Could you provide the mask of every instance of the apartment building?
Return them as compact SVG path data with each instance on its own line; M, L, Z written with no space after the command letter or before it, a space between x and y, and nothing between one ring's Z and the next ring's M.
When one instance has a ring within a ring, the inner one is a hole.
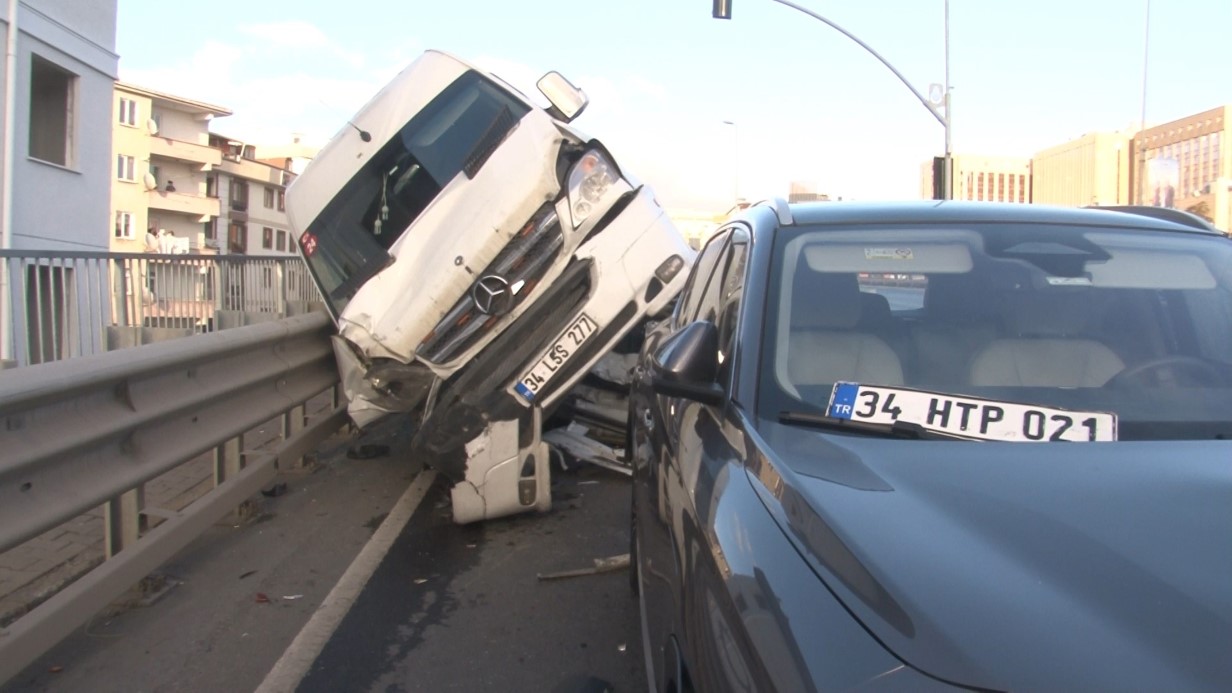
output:
M1022 203L1031 202L1031 159L1023 157L1002 157L953 154L952 158L953 192L952 197L956 200L988 201ZM932 199L934 187L933 174L933 161L921 164L921 199Z
M1032 201L1036 203L1072 206L1100 205L1104 206L1129 204L1131 199L1130 150L1131 132L1094 132L1038 152L1031 162L1032 188Z
M7 25L16 20L17 40L12 49L16 61L11 110L14 117L11 142L0 142L12 164L12 180L3 182L11 196L11 209L3 211L4 224L0 231L0 247L21 250L106 250L111 136L107 115L112 102L111 93L119 65L115 49L117 0L20 0L15 18L7 16L7 7L0 6L4 27L0 38L9 53Z
M1191 211L1205 217L1227 233L1232 230L1232 105L1225 105L1139 131L1132 139L1134 167L1131 193L1135 203L1171 207Z
M222 161L216 171L215 182L222 208L217 226L222 252L262 256L295 254L297 250L285 210L285 191L296 175L288 168L288 159L257 160L257 146L214 133L211 137L212 145L222 152Z
M110 248L116 252L208 253L218 252L211 232L220 213L220 202L210 183L223 158L220 150L210 145L209 126L214 119L232 114L226 108L117 81L114 88L113 114L112 229Z

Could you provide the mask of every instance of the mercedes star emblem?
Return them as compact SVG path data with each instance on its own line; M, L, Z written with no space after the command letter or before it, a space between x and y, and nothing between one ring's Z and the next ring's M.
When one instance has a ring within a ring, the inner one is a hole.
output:
M482 313L488 315L502 315L506 313L512 308L513 296L509 282L504 278L498 275L490 274L479 279L473 287L471 292L476 308Z

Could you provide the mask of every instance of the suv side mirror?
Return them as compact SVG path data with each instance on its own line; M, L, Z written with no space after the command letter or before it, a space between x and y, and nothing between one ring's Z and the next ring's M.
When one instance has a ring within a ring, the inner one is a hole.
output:
M652 389L658 394L685 398L714 406L722 402L725 392L716 381L719 368L718 357L718 329L712 322L697 320L666 340L654 354L651 360Z
M588 104L588 99L582 91L571 83L560 73L552 71L540 78L536 84L540 92L548 99L552 106L549 111L553 116L565 122L570 122L581 114Z

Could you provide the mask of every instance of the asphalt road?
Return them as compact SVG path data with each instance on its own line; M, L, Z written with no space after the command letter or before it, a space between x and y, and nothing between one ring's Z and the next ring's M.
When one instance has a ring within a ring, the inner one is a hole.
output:
M459 528L450 521L446 488L440 480L430 486L404 526L389 534L393 543L372 562L375 569L359 594L344 596L344 614L300 679L278 681L280 686L301 691L636 691L645 689L636 597L630 593L626 571L543 582L536 575L593 566L593 559L627 552L629 480L606 469L578 467L554 474L552 511ZM285 494L263 499L256 521L219 524L166 565L161 573L173 587L154 603L101 614L1 688L2 693L37 691L251 691L268 684L275 665L293 656L307 625L349 570L376 542L421 470L403 450L407 436L400 432L380 442L393 442L390 457L346 460L347 440L324 447L316 473L284 475Z
M556 477L552 512L460 527L451 523L444 484L434 486L298 689L301 693L345 691L633 691L645 688L637 606L625 570L562 579L540 580L539 575L595 566L593 560L627 552L627 521L629 482L607 470L585 467Z

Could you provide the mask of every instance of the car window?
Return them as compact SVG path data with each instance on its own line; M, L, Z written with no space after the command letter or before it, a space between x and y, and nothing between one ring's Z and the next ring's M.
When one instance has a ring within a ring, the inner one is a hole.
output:
M722 282L714 282L721 286L718 298L719 303L716 310L719 339L719 359L721 364L726 365L733 349L739 310L745 279L745 268L747 260L749 244L749 235L745 229L737 229L733 231L724 263L725 267Z
M699 305L704 297L710 279L722 255L730 236L728 232L720 231L711 238L703 249L694 265L692 272L682 292L677 317L674 324L677 329L693 322L698 314Z
M1232 434L1232 284L1232 243L1222 236L1093 227L1006 224L939 227L788 230L776 236L764 336L759 411L825 411L838 382L853 382L1084 411L1111 412L1119 416L1122 437L1197 437Z

